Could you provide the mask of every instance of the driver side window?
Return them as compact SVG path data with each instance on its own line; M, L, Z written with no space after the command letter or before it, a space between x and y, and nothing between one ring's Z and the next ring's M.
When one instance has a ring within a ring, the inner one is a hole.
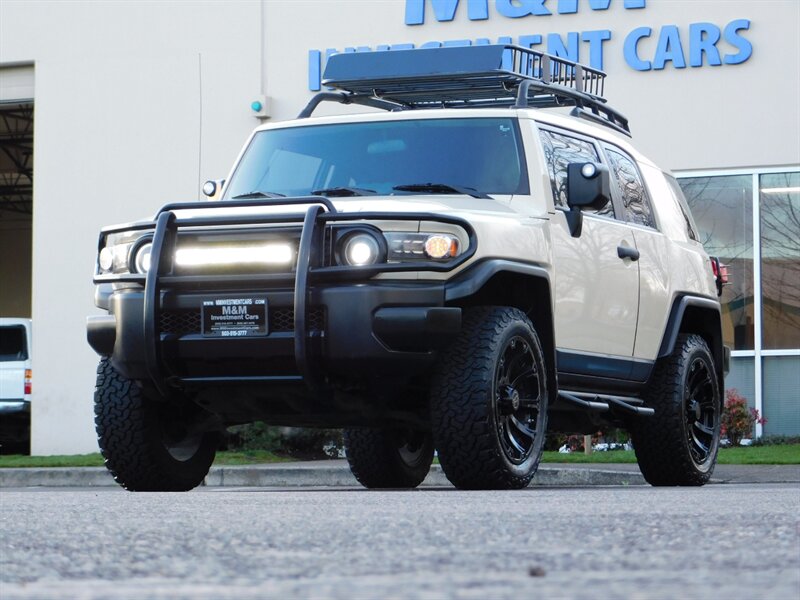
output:
M568 209L567 198L567 168L570 163L581 162L601 162L596 146L592 142L563 134L540 128L540 132L544 153L552 188L555 206L561 208ZM600 211L587 208L583 209L584 213L596 214L604 216L614 217L613 203L609 202Z

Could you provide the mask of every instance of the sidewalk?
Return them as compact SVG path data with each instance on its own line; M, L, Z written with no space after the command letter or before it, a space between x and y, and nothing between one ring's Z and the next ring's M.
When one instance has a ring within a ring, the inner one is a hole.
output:
M258 465L212 467L205 481L207 487L361 487L350 472L345 460L332 460ZM623 486L646 485L636 464L560 464L548 463L540 467L531 485L544 487L583 486ZM96 487L117 486L105 467L84 467L80 468L36 468L0 469L0 488L41 487ZM717 465L711 483L800 483L800 465ZM451 487L438 464L432 466L431 471L422 485L426 487Z

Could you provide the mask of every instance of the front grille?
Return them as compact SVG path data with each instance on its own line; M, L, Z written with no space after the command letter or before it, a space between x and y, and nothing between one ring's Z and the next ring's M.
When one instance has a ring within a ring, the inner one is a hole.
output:
M201 330L201 311L193 310L177 310L163 311L160 316L160 329L161 333L178 335L199 334ZM294 332L294 309L289 307L269 307L269 332ZM308 313L308 322L307 327L309 331L325 331L325 311L323 307L310 307Z
M181 311L163 311L160 316L160 328L162 333L166 333L180 335L195 333L199 333L201 329L201 315L200 311L192 310L183 310Z

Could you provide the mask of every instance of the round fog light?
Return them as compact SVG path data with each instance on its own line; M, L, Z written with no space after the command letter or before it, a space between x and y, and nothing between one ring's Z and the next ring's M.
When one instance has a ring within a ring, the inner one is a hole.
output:
M149 271L151 264L152 243L145 243L137 251L134 260L134 268L137 273L145 274Z
M361 266L373 264L377 261L380 251L377 240L372 236L368 234L356 234L349 238L346 242L343 249L343 256L346 263L352 266Z

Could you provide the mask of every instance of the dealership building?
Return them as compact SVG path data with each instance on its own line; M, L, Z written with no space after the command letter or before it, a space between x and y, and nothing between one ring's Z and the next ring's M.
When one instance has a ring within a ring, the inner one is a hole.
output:
M96 451L92 398L97 357L85 341L85 316L96 314L92 280L99 228L152 215L167 202L202 200L201 182L226 176L246 137L259 123L294 118L319 88L327 57L338 52L391 52L410 48L514 43L586 63L608 72L605 90L610 105L629 118L635 145L658 164L676 174L691 205L707 251L729 265L731 281L722 295L724 337L734 351L726 388L735 388L768 419L758 434L800 434L800 4L795 0L296 0L120 2L21 1L0 1L0 316L33 318L32 453L45 455ZM357 110L333 104L319 107L318 114Z

